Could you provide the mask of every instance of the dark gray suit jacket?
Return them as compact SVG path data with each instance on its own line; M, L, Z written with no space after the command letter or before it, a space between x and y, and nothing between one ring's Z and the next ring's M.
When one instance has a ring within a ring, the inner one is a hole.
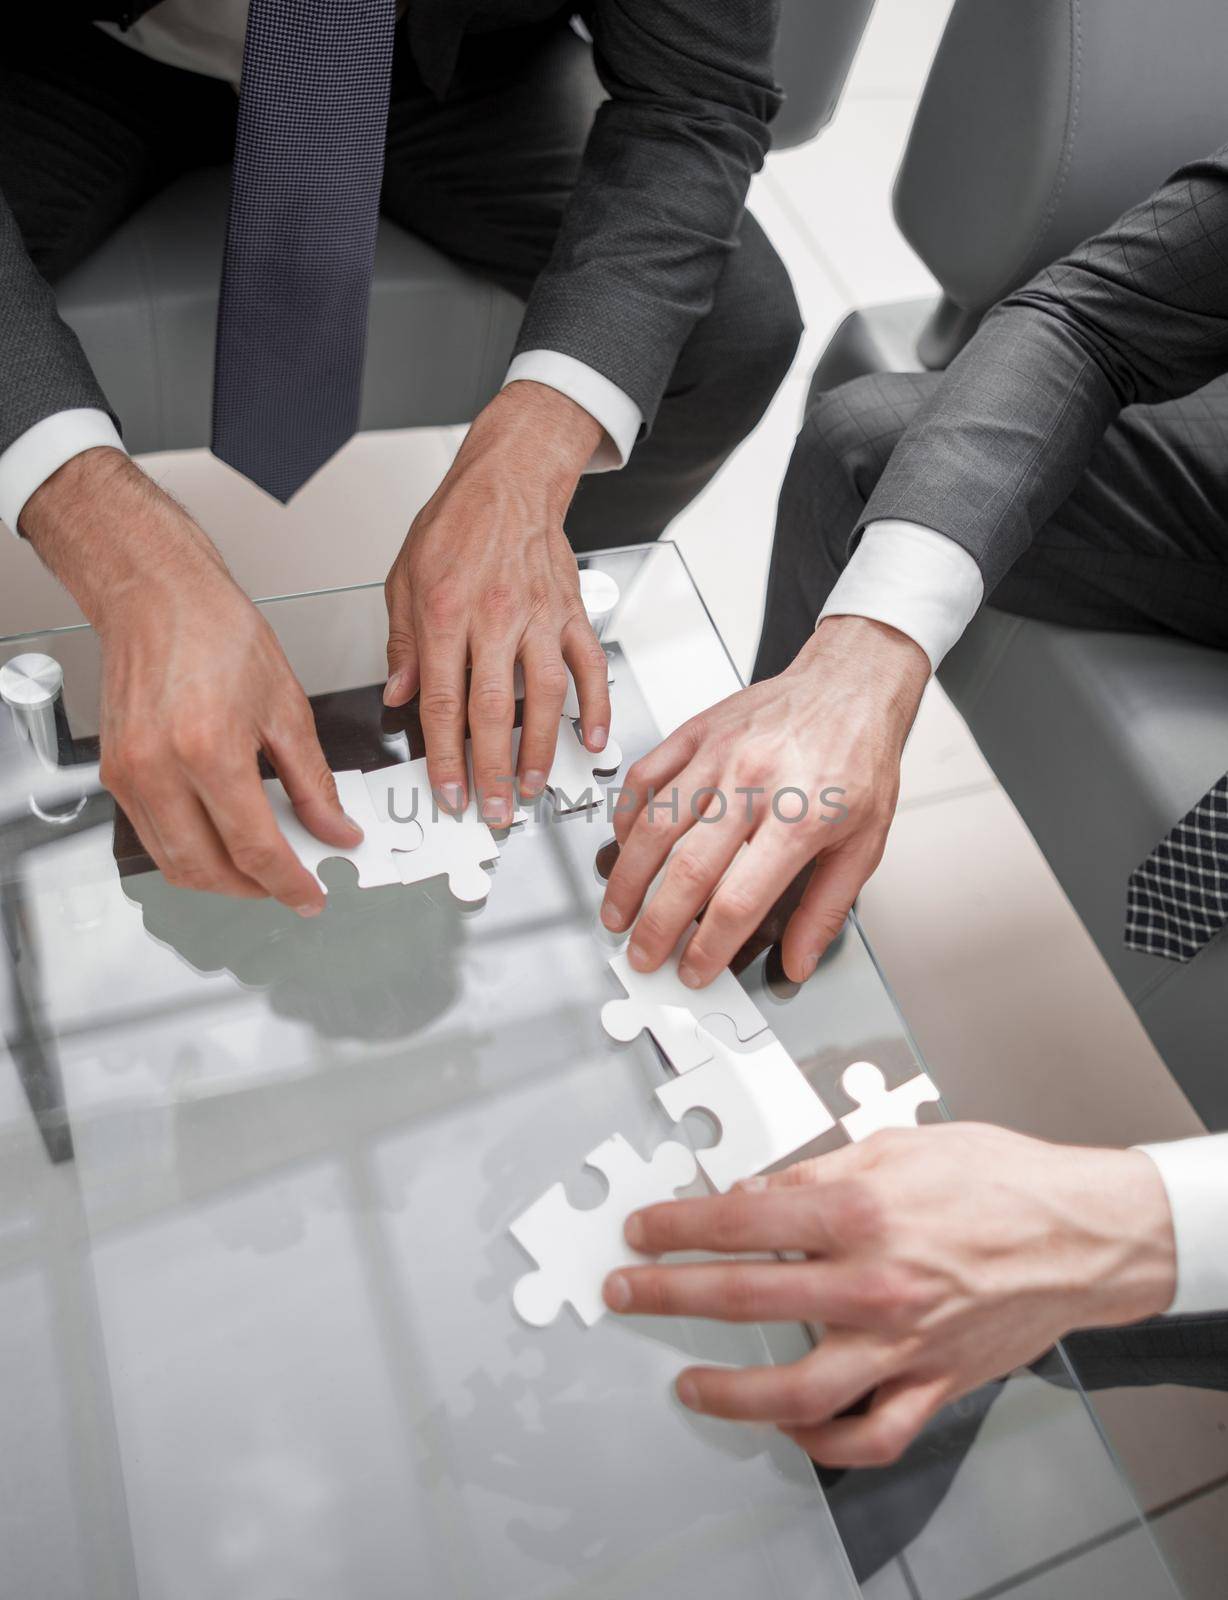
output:
M995 308L904 434L868 504L861 525L895 517L929 526L953 538L979 562L987 595L1074 489L1101 438L1120 410L1133 403L1157 403L1189 394L1228 371L1228 152L1228 147L1180 169L1157 193ZM1228 439L1222 468L1228 473Z
M587 363L629 394L650 424L688 332L710 309L721 267L735 243L750 176L761 164L769 143L768 125L779 104L772 63L780 0L460 0L410 0L405 24L422 79L439 95L445 95L464 32L516 27L581 12L592 34L597 68L611 98L600 108L552 259L537 283L528 306L519 347L555 350ZM78 407L109 409L75 337L57 315L52 291L31 265L9 207L0 195L0 451L50 413ZM39 0L46 5L62 4L65 17L130 20L153 7L145 0Z

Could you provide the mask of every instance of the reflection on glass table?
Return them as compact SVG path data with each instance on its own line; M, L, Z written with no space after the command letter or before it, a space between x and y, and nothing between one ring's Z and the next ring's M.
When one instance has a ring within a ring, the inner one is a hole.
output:
M64 669L51 765L10 712L0 710L0 877L4 923L4 1065L0 1077L0 1438L0 1540L3 1596L278 1597L740 1597L868 1596L1079 1595L1090 1552L1118 1563L1115 1595L1143 1600L1175 1593L1078 1388L1062 1363L994 1385L935 1420L900 1479L859 1496L854 1474L822 1481L782 1435L699 1419L673 1401L671 1380L689 1361L790 1361L809 1348L805 1330L605 1319L588 1331L568 1312L542 1331L516 1321L509 1290L528 1266L507 1224L557 1178L579 1206L602 1197L583 1156L615 1131L646 1155L666 1136L710 1142L701 1117L672 1126L652 1095L666 1072L649 1039L616 1045L600 1028L600 1006L615 994L593 856L611 832L601 813L532 821L505 843L484 905L461 911L441 881L360 891L346 862L326 865L327 912L306 923L276 905L197 895L165 884L97 786L98 642L81 628L5 642L4 655L43 651ZM615 729L629 760L739 683L675 547L663 545L591 558L622 592L604 639L614 677ZM330 764L371 769L421 753L413 717L382 709L383 594L364 588L270 600L263 607L313 701ZM918 1071L918 1056L859 929L853 925L808 986L790 997L773 992L760 961L742 980L835 1114L849 1110L838 1081L852 1060L875 1060L894 1084Z

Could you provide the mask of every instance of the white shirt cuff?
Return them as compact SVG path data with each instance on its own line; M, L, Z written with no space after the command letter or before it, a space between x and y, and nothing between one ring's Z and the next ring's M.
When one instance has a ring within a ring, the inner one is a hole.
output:
M1213 1133L1198 1139L1179 1139L1171 1144L1140 1144L1134 1147L1155 1162L1172 1206L1172 1231L1177 1239L1177 1292L1168 1313L1173 1318L1211 1310L1228 1310L1228 1133Z
M101 446L125 449L111 417L106 412L91 408L79 408L52 414L29 428L0 454L0 517L15 534L26 502L47 479L70 459L88 449Z
M1158 1167L1172 1210L1177 1256L1177 1290L1168 1315L1183 1315L1228 1310L1228 1134L1217 1134L1168 1143L1138 1146Z
M914 640L926 652L934 671L971 621L985 594L983 580L975 559L956 542L931 529L903 521L879 521L868 526L822 609L819 620L830 615L857 615L888 624Z
M503 386L523 379L541 383L566 395L590 414L602 426L605 435L597 447L586 469L590 473L614 470L625 465L643 425L643 416L638 406L611 381L584 363L568 355L546 350L522 352L512 360Z

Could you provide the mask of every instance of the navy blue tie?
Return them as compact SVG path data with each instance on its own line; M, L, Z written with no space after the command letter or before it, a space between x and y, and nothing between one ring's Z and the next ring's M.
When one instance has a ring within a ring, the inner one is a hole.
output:
M397 0L251 0L243 62L236 146L218 317L213 405L213 451L284 503L356 430L359 417L369 302L387 122Z

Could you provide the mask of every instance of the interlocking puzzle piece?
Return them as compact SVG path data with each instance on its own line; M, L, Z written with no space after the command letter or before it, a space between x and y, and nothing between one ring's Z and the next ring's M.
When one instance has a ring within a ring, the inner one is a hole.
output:
M543 1327L555 1320L565 1302L571 1304L585 1326L593 1326L606 1311L600 1290L608 1272L648 1259L628 1246L622 1232L626 1218L636 1209L669 1198L696 1178L696 1155L683 1145L668 1140L657 1147L647 1162L617 1133L589 1154L585 1163L605 1175L610 1190L603 1203L594 1208L579 1211L569 1203L563 1184L557 1182L511 1224L511 1233L538 1264L538 1269L520 1278L513 1289L513 1304L519 1316L531 1326Z
M468 806L457 816L434 807L425 757L376 770L364 776L376 823L394 859L394 881L410 884L445 875L452 895L465 904L485 899L492 882L485 866L496 861L501 851L490 829L481 817L471 781ZM512 822L524 821L524 812L516 812Z
M656 1089L657 1097L674 1120L679 1122L689 1111L703 1110L715 1117L721 1128L720 1143L697 1152L698 1163L711 1183L720 1193L796 1152L834 1127L834 1119L783 1046L773 1035L763 1047L747 1053L735 1052L714 1036L702 1033L711 1059Z
M604 790L597 778L612 775L622 763L621 748L616 740L609 738L604 749L599 754L587 751L571 721L561 717L555 755L546 784L556 814L565 814L600 807L604 801ZM521 729L514 732L512 766L518 762Z
M340 857L356 867L360 888L414 883L445 875L453 895L465 904L481 901L489 891L490 877L483 867L499 858L499 845L479 814L470 784L470 803L460 818L434 808L424 758L368 772L344 771L334 774L342 807L364 830L363 842L349 850L317 840L299 821L279 781L266 780L265 790L279 826L298 858L320 881L318 868L323 861ZM515 812L512 823L524 821L524 812Z
M941 1094L928 1075L922 1074L889 1091L883 1072L871 1062L857 1062L850 1065L842 1075L842 1086L846 1094L858 1104L859 1109L841 1118L841 1123L851 1141L859 1141L882 1129L915 1127L917 1112L923 1103L938 1103Z
M363 842L350 850L320 841L299 821L281 783L275 779L264 781L265 792L279 827L302 864L319 879L318 867L325 860L339 858L350 861L357 869L359 886L366 888L390 885L400 882L400 872L386 841L361 771L347 770L334 774L341 806L364 830ZM320 882L326 894L328 887Z
M747 1042L767 1028L767 1022L732 972L726 969L704 990L692 990L682 983L677 971L678 956L694 930L691 926L665 965L649 975L631 969L624 946L608 963L627 994L627 999L607 1001L600 1014L603 1027L616 1041L629 1042L647 1029L678 1074L689 1072L712 1057L707 1035L700 1026L707 1017L727 1016L740 1040Z

